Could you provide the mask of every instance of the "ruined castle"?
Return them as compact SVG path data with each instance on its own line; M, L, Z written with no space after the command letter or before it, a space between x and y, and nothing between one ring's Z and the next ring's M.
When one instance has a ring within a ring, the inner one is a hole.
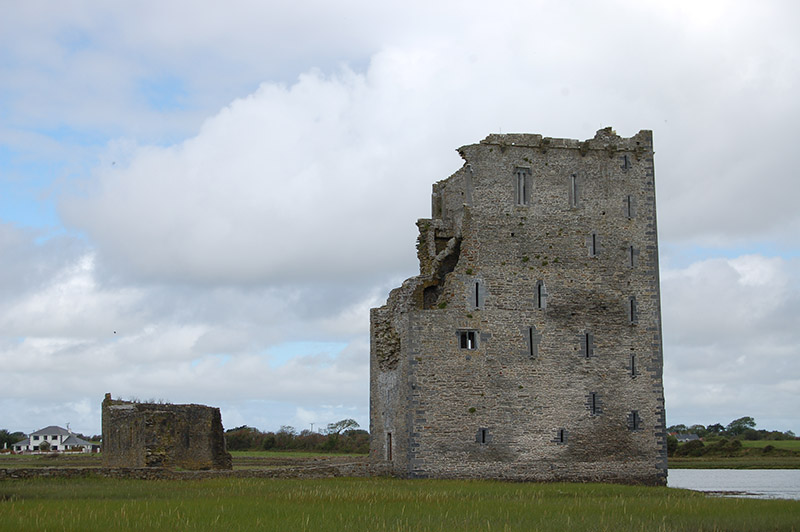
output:
M495 134L458 150L466 164L450 177L433 185L432 218L419 220L418 255L421 273L391 292L386 305L371 310L371 460L398 476L628 482L659 485L666 482L667 464L662 369L662 343L652 133L648 130L623 139L608 127L584 142L529 134Z

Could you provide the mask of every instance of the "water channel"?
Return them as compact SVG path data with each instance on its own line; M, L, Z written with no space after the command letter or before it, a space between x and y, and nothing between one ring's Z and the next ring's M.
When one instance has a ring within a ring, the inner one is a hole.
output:
M789 499L800 500L800 469L773 469L751 470L717 469L670 469L668 476L668 487L683 488L723 496L771 499Z

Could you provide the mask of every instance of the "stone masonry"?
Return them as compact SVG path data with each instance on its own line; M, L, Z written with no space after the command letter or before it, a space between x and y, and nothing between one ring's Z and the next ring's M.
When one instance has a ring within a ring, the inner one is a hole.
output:
M466 164L450 177L433 185L432 218L419 220L418 255L421 273L391 292L386 305L371 310L371 462L404 477L494 478L520 480L604 481L664 485L667 471L659 278L652 133L646 130L624 139L607 127L585 142L529 134L492 134L479 143L458 149Z
M145 468L149 467L176 468L191 470L220 469L232 469L232 459L226 449L220 409L196 404L185 405L130 402L112 399L107 393L102 404L103 466L111 468Z

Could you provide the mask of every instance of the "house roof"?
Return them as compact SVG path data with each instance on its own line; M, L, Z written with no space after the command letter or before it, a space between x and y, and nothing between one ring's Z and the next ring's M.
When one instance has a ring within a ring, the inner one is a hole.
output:
M31 436L36 435L50 435L69 436L71 433L67 430L63 428L56 426L50 426L31 433Z
M61 442L60 445L92 445L92 443L84 440L78 437L73 434L71 434ZM27 446L31 445L31 438L26 438L11 445L14 446ZM38 431L32 434L42 435L44 434L48 435L55 434L51 432L47 432ZM35 444L38 445L39 441ZM48 429L42 429L43 431Z
M74 435L70 435L69 437L62 442L62 445L91 445L91 443L80 438Z

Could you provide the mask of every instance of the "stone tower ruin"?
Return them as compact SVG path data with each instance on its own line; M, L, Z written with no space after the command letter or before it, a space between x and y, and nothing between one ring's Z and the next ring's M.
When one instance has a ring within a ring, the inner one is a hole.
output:
M433 185L432 218L419 220L418 255L421 273L391 292L386 305L371 310L371 460L399 476L626 482L658 485L666 482L667 470L659 278L652 134L649 130L624 139L607 127L585 142L531 134L495 134L458 150L466 164L450 177Z

